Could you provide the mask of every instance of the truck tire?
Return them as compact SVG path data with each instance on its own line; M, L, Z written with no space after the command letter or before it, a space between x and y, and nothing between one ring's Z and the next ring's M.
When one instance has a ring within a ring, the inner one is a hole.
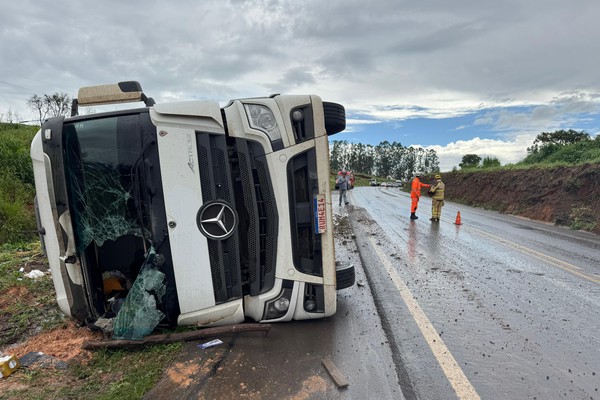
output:
M341 269L336 269L336 290L341 290L353 286L355 282L355 268L352 264L351 266Z
M346 126L345 109L341 104L329 102L323 102L324 115L325 125L326 131L328 135L332 135L340 132L344 130Z

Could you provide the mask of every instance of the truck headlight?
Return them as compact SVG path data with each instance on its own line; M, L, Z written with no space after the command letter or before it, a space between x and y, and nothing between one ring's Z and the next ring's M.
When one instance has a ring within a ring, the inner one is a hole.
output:
M289 309L292 289L284 288L280 293L278 297L266 303L265 308L265 319L272 319L279 318L285 315Z
M262 105L252 104L245 104L244 107L251 127L267 134L271 141L281 140L281 135L274 113L267 107Z

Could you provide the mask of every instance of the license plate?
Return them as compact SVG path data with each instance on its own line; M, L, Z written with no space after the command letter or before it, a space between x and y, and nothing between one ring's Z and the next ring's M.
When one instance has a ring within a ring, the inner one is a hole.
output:
M314 206L315 228L315 233L318 234L324 233L327 229L327 221L326 200L324 194L318 194L314 196Z

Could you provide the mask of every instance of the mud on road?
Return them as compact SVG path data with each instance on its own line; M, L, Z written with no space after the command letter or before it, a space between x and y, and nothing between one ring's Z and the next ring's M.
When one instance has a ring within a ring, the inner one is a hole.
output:
M172 365L167 368L161 380L144 399L229 399L234 398L257 399L352 399L369 398L402 400L404 396L398 383L395 365L363 270L348 213L349 207L334 208L335 247L337 263L342 267L354 264L356 271L356 285L338 292L338 309L335 315L327 319L311 321L296 321L271 325L270 333L245 333L220 338L224 344L204 350L197 347L198 343L189 343ZM347 387L339 389L322 363L325 358L331 359L348 383Z

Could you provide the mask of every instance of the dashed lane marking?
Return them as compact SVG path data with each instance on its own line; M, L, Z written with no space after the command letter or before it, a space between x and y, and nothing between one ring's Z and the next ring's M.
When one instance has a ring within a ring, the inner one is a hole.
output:
M396 270L389 260L387 256L371 237L369 239L372 245L386 269L399 293L409 310L417 325L448 380L460 400L475 400L480 398L475 390L433 326Z

